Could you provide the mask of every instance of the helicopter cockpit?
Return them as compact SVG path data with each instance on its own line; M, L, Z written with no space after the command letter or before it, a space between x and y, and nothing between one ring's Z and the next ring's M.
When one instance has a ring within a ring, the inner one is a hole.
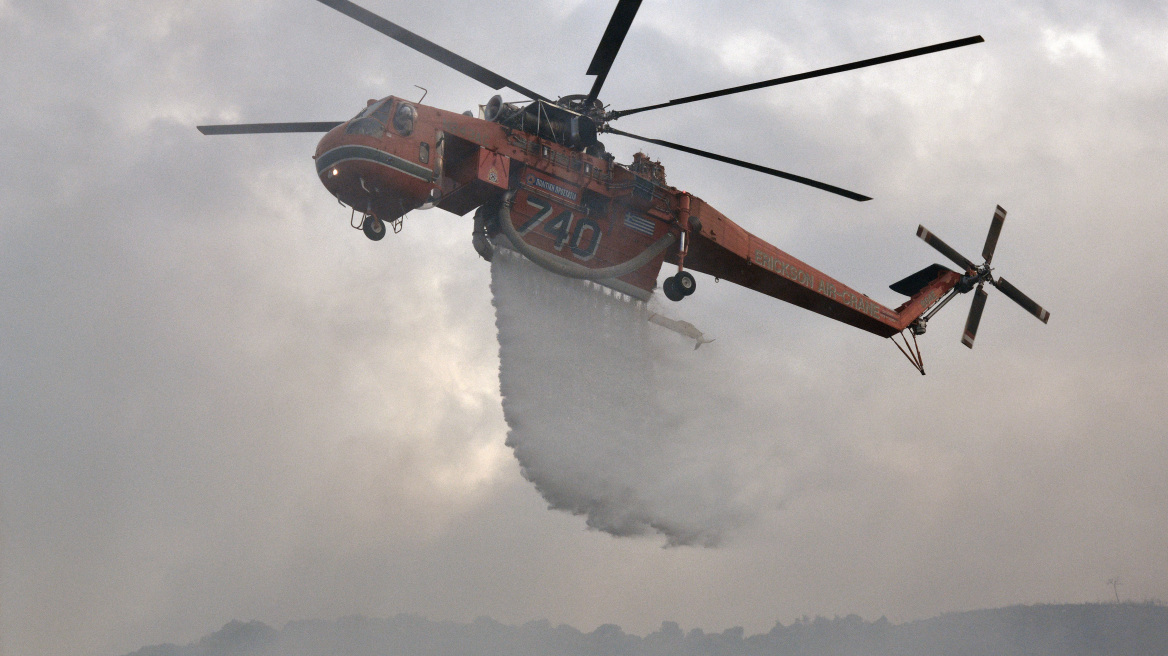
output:
M372 99L368 105L351 120L345 130L346 134L353 134L379 137L383 135L388 123L389 113L393 108L392 97L388 97L377 101Z
M412 133L417 117L417 110L407 102L395 102L395 98L391 96L380 100L370 100L368 106L351 119L345 130L345 134L352 134L379 137L385 135L390 124L396 133L402 136L407 136Z

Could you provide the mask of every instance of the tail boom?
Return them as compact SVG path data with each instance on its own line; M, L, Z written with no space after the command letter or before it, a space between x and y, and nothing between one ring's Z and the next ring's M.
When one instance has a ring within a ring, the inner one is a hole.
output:
M939 300L960 281L962 275L942 268L938 275L898 308L891 309L799 260L743 229L700 200L693 197L691 211L699 220L700 229L694 234L685 257L685 267L732 282L883 337L891 337L901 332Z

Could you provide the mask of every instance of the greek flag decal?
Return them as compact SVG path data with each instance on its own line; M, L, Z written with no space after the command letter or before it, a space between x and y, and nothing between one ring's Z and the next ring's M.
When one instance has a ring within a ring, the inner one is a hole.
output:
M629 228L640 233L651 236L654 234L655 225L653 221L636 215L631 213L627 213L624 220L624 225Z

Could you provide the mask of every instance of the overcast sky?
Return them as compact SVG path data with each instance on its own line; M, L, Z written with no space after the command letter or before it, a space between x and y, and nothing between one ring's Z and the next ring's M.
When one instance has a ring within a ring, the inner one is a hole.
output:
M874 196L865 204L659 148L670 180L795 256L894 307L901 301L886 285L940 258L913 235L920 222L970 257L978 254L996 204L1009 211L994 265L1053 314L1046 327L992 289L974 351L959 344L968 296L941 312L922 341L929 376L919 377L887 341L702 275L697 294L671 310L719 340L695 352L680 342L658 373L689 372L690 417L722 416L726 427L692 449L734 455L733 484L748 491L783 484L715 547L664 547L661 535L618 538L586 527L585 518L550 509L506 447L490 269L470 248L470 220L437 211L410 214L403 233L374 244L345 226L349 216L317 181L311 162L315 135L204 138L193 127L205 122L346 120L372 98L395 94L458 112L486 101L494 92L310 0L0 0L0 390L0 652L13 655L118 654L159 642L186 643L236 618L278 625L292 619L415 612L433 619L567 622L586 631L608 621L641 634L668 620L716 631L739 624L754 632L807 613L912 620L943 612L1019 603L1107 600L1115 576L1124 599L1168 598L1168 487L1165 226L1168 210L1168 17L1161 2L644 2L605 87L602 99L619 109L979 34L987 43L856 72L625 118L619 127L781 168ZM546 96L585 92L592 81L584 73L615 2L364 1L368 8ZM606 144L626 162L638 146L610 136Z

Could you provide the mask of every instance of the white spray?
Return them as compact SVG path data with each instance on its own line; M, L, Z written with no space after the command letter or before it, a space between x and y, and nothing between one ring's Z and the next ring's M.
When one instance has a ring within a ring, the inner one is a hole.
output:
M779 492L751 475L761 460L747 441L738 440L726 423L734 408L710 407L708 397L693 398L703 379L720 378L717 350L690 351L685 340L648 322L656 314L650 306L589 282L567 279L547 272L510 251L500 250L492 261L492 286L500 346L500 377L504 414L510 428L507 444L512 447L524 473L553 508L584 516L588 526L618 536L661 533L669 545L717 545L728 532L748 521L760 507L777 504Z

